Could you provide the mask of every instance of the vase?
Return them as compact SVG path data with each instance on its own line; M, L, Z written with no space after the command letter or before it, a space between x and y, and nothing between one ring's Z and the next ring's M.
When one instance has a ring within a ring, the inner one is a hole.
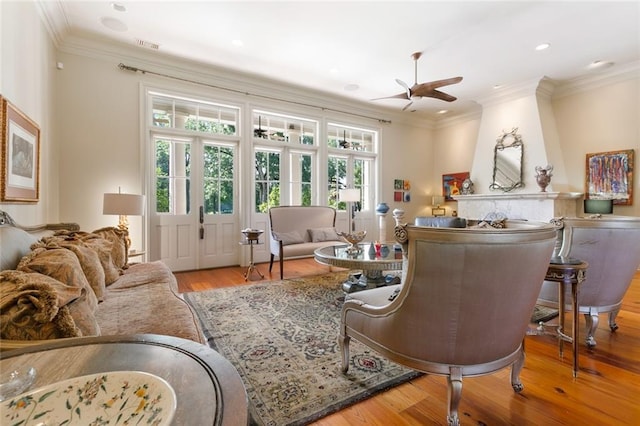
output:
M538 166L534 167L537 173L536 176L536 181L540 188L541 188L541 192L546 192L546 188L549 184L551 180L552 175L551 171L553 170L553 166L548 165L544 168Z
M376 212L379 214L385 214L389 211L389 207L386 202L382 202L378 204L376 208Z

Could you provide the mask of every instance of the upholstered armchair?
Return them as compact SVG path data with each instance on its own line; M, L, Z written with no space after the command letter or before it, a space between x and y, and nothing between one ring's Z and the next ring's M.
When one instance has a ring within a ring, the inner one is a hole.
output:
M636 271L640 266L640 217L608 216L589 218L565 218L561 220L561 238L560 255L579 259L587 262L589 266L586 272L586 278L579 287L579 312L584 314L586 322L586 345L591 348L596 346L594 334L598 326L600 313L609 313L608 321L611 332L617 329L616 318L624 296ZM558 306L559 292L557 283L544 282L539 297L538 304L554 307ZM565 296L565 301L570 302L572 297L569 292ZM568 304L565 309L570 310L572 305Z
M396 227L396 238L403 244L407 267L405 284L368 290L348 295L342 310L339 341L342 353L342 369L346 374L350 364L349 341L354 338L393 361L419 371L446 376L448 384L448 425L459 425L458 408L461 397L463 377L483 375L511 366L511 384L516 393L524 389L518 377L524 362L523 340L554 248L557 230L551 225L527 223L518 224L507 222L506 228L441 228L401 225Z

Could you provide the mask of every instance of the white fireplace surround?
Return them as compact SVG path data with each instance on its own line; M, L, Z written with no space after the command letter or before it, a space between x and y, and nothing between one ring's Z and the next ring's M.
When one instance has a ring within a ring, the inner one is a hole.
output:
M453 197L457 202L458 216L472 220L482 220L497 214L501 215L509 219L522 219L536 221L548 222L555 217L575 217L582 213L581 205L583 198L583 193L571 192L540 192L538 193L513 193L458 195Z

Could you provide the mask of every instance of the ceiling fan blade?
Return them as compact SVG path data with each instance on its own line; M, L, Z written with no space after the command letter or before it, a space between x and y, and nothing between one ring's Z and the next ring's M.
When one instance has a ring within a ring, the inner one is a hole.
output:
M395 95L391 96L376 98L370 100L392 99L394 98L403 99L410 99L407 94L408 93L402 93Z
M411 90L407 84L403 81L399 79L395 79L396 82L403 87L406 91L406 98L410 100L412 95Z
M411 101L401 109L403 110L401 111L404 111L408 109L413 103L413 101Z
M442 100L448 102L452 102L456 100L457 98L453 96L435 89L428 94L423 95L423 96L428 97L430 97Z

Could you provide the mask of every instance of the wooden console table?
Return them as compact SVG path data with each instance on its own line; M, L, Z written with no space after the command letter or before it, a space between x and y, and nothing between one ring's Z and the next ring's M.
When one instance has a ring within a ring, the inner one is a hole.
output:
M9 371L31 365L36 369L36 378L33 389L74 377L110 371L143 371L163 378L173 387L177 398L177 408L173 421L174 425L217 425L215 426L248 425L248 405L246 391L238 373L229 361L207 346L186 339L155 335L137 335L133 336L109 336L63 339L42 345L0 353L0 371Z

